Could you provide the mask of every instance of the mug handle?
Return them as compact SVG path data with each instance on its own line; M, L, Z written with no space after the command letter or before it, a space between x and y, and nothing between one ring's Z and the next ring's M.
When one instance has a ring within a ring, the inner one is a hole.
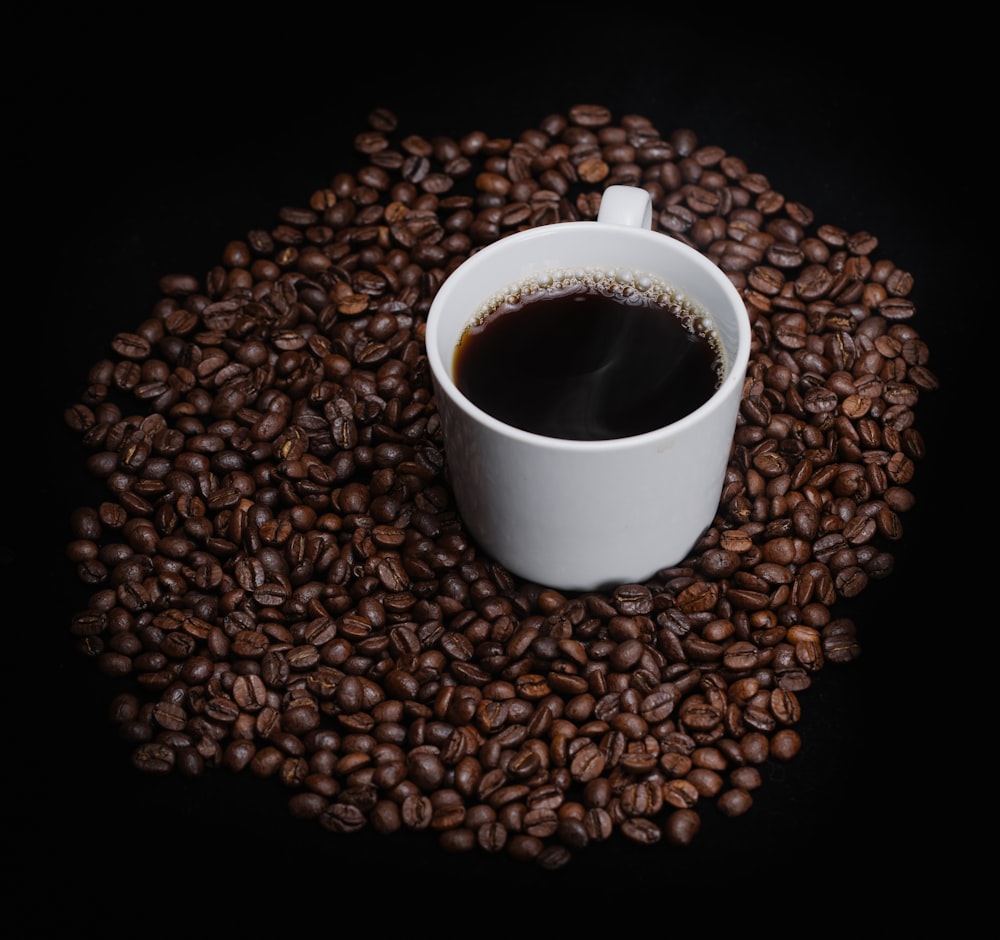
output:
M639 187L615 184L606 188L602 196L597 219L599 223L630 226L650 229L652 224L652 203L650 195L645 189Z

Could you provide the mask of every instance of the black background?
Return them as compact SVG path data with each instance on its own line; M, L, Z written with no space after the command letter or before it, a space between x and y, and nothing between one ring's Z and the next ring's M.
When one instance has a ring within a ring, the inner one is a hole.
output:
M479 29L428 39L410 25L300 23L287 35L266 28L246 47L192 27L148 55L142 41L119 59L81 50L56 94L24 81L6 87L10 214L6 227L4 409L15 418L4 456L9 515L2 548L7 601L0 643L4 666L5 862L13 876L3 881L22 931L65 923L139 936L201 924L215 933L236 924L256 937L315 928L343 930L347 912L363 913L362 929L412 922L430 929L511 930L593 916L634 927L680 923L696 915L736 928L749 904L760 926L786 927L794 904L809 923L860 922L864 903L888 916L927 902L920 893L951 867L941 842L966 798L940 786L943 764L954 766L950 730L940 731L942 698L964 693L953 677L968 657L955 638L964 632L948 585L975 561L976 549L963 547L964 517L978 511L975 479L954 480L957 459L977 465L964 417L986 339L972 224L979 187L947 94L954 64L929 75L899 50L891 33L774 36L715 22L694 28L642 16L620 33L603 21L549 27L503 22L499 42L481 43ZM351 146L374 106L397 111L400 134L513 136L578 102L649 116L664 135L682 126L743 159L788 198L811 206L818 221L878 236L878 253L914 275L915 320L943 387L921 397L916 416L928 448L912 486L919 502L904 520L894 574L838 610L857 621L864 655L851 666L826 665L802 700L803 751L791 763L768 769L750 814L728 821L706 812L702 833L689 849L634 846L619 840L584 851L565 870L548 873L498 857L444 855L425 838L334 835L288 818L281 789L243 774L211 773L199 780L149 778L133 770L106 712L115 689L75 650L68 623L87 598L64 554L70 509L92 497L79 446L61 421L115 332L132 328L149 315L162 273L208 271L228 241L273 223L282 205L301 205L336 173L364 165Z

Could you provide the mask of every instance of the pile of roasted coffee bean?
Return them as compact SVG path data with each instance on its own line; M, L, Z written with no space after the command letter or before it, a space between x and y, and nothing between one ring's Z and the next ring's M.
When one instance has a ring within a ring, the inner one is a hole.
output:
M513 140L474 130L459 139L402 132L394 113L377 109L355 139L357 166L222 249L219 263L200 276L166 275L149 318L112 338L109 356L93 365L65 419L84 444L86 467L105 496L73 513L68 555L91 598L70 624L80 648L117 688L111 713L141 772L195 776L217 769L276 779L287 788L289 813L335 832L431 830L447 852L496 851L552 870L616 832L639 843L690 844L706 811L735 816L750 811L764 762L791 760L799 750L800 699L824 665L850 662L860 654L855 626L835 605L889 574L924 444L913 420L919 396L938 385L912 320L911 275L877 255L876 237L816 222L806 205L788 200L739 158L683 129L662 135L648 118L587 104L548 116ZM472 251L524 227L596 217L603 189L612 183L646 187L654 199L654 227L706 252L740 289L753 321L753 347L729 468L716 519L686 562L646 582L578 596L520 581L476 550L453 506L423 344L425 316L438 287Z

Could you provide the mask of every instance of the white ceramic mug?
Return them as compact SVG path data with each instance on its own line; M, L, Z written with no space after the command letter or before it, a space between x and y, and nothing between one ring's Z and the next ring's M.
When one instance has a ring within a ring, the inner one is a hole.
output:
M434 299L426 322L426 347L439 412L450 481L461 518L480 548L511 572L539 585L570 591L586 591L646 580L683 560L711 524L718 509L749 357L751 334L748 315L739 293L721 270L703 254L672 237L652 230L652 204L649 194L639 187L611 186L604 192L597 221L553 223L509 235L475 252L446 279ZM540 436L501 422L475 405L456 386L452 372L456 347L485 300L507 286L541 273L581 266L650 273L710 313L724 356L724 377L709 400L682 419L647 433L610 440L584 441Z

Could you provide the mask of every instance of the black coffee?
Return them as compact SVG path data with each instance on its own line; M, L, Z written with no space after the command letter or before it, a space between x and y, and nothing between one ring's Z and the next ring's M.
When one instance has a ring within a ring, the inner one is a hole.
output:
M480 408L507 424L545 436L579 440L602 440L633 436L665 426L692 412L709 398L718 387L722 367L719 339L701 310L645 279L620 283L610 276L555 278L498 300L467 330L455 352L453 374L457 387Z

